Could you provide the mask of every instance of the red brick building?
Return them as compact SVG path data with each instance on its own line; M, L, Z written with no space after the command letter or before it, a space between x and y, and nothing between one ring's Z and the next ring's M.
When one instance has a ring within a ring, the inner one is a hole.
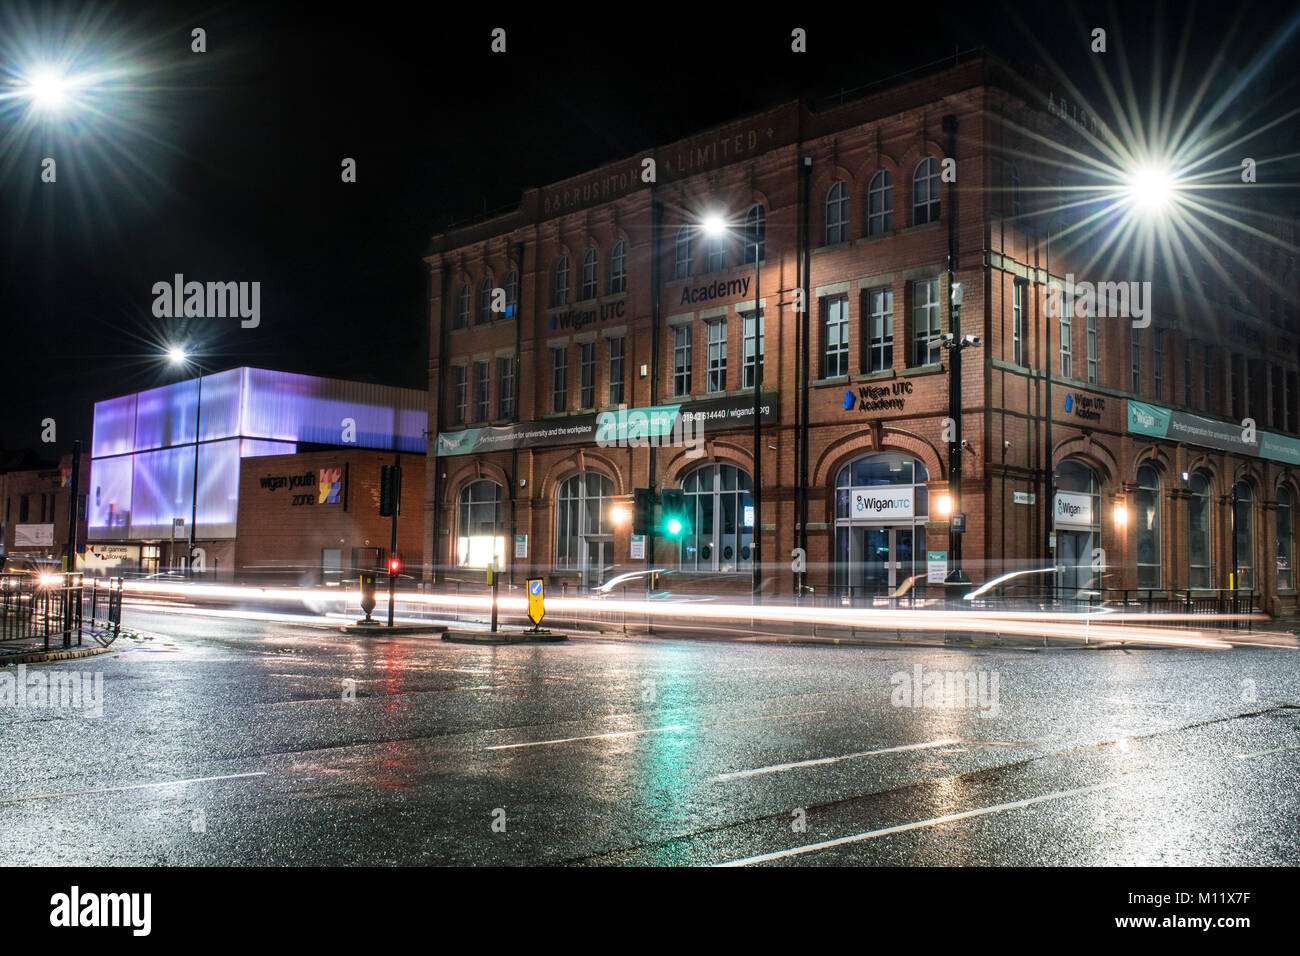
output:
M1038 136L1079 150L1096 123L1050 89L1034 87L983 56L905 78L829 108L798 100L525 194L517 210L434 236L427 260L432 271L429 462L426 496L426 575L478 577L487 555L503 552L510 574L584 586L625 571L665 566L712 587L749 588L752 564L752 387L756 296L763 363L761 550L765 591L868 596L950 566L950 512L966 515L962 566L976 583L1011 570L1066 565L1058 580L1068 587L1176 591L1230 586L1232 502L1238 507L1238 564L1272 609L1296 606L1291 570L1300 461L1294 261L1263 242L1254 254L1272 258L1274 283L1217 280L1207 269L1174 284L1095 265L1104 237L1062 239L1089 211L1063 198L1073 182ZM1047 277L1057 282L1152 280L1150 322L1045 307ZM637 487L683 488L691 520L683 540L634 541L626 519ZM950 352L941 346L954 323L983 342L964 352L959 453L949 443ZM1248 412L1271 437L1240 449L1226 432ZM716 242L699 227L714 214L731 223L728 237ZM950 486L950 453L962 457L962 500ZM960 308L949 312L952 283L960 283ZM625 428L620 407L645 415Z
M71 498L72 455L64 455L56 467L52 462L46 467L14 469L0 475L0 552L39 557L61 558L67 551L68 517ZM85 498L89 482L88 460L83 459L79 475L81 514L76 536L79 549L86 546Z

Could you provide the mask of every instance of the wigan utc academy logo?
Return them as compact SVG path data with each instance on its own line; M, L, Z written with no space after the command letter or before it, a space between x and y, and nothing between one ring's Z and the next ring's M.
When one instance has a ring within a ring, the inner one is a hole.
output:
M337 468L322 468L319 472L319 504L334 503L339 503L341 498L341 470Z

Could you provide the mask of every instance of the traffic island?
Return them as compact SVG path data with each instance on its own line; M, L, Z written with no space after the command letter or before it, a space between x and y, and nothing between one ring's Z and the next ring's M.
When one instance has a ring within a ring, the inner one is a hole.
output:
M447 626L440 624L400 624L390 627L378 621L368 623L359 621L355 624L341 626L340 631L345 634L356 635L381 636L398 634L407 635L417 634L438 635L447 631Z
M458 643L485 644L525 644L566 642L568 638L566 634L555 633L545 629L537 631L527 629L523 630L473 631L448 630L442 636L443 641Z

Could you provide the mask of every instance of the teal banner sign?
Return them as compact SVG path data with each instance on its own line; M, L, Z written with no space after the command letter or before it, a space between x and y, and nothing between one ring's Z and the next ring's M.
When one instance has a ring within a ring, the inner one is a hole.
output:
M1245 442L1241 425L1130 400L1128 404L1128 433L1171 440L1291 464L1300 464L1300 440L1269 432L1257 431L1255 443Z

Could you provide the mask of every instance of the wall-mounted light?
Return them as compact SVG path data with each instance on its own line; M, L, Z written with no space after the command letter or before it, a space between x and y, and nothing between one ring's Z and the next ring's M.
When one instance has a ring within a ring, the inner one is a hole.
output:
M1126 526L1128 516L1126 506L1121 503L1117 503L1114 507L1114 512L1113 512L1115 523L1118 527L1122 527Z
M611 510L610 515L611 519L615 525L622 525L629 519L629 513L626 507L622 505L615 505Z
M944 494L939 496L936 502L938 512L941 516L948 517L953 511L953 501L950 495Z

